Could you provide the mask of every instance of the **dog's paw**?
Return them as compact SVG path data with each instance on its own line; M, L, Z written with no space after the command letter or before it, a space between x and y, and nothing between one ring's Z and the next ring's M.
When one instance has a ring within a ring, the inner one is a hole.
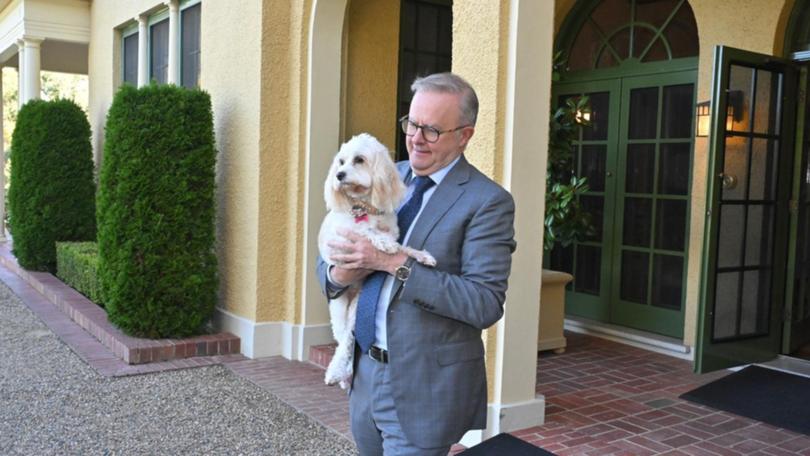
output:
M426 251L415 251L416 256L415 259L420 263L426 266L435 267L437 263L436 259L432 255Z

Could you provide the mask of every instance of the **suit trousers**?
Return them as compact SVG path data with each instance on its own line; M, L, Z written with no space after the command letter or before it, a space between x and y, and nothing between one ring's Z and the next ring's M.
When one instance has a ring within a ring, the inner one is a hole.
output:
M450 447L424 449L416 446L407 439L399 423L391 389L389 365L373 360L366 354L356 353L359 357L350 395L350 408L351 428L360 456L447 456ZM435 419L425 415L424 420Z

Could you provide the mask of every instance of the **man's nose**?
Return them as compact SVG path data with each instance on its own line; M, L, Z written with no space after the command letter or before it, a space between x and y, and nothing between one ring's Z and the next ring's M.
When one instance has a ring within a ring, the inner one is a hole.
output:
M422 128L417 128L416 131L412 137L412 141L422 143L426 142L424 136L424 129Z
M345 179L346 173L342 171L336 174L336 177L338 181L343 181L344 177Z

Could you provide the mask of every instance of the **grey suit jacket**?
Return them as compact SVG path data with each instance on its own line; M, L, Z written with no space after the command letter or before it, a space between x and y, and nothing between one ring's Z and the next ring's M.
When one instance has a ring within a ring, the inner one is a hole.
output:
M415 223L407 245L429 251L437 260L437 267L431 268L414 263L408 282L395 284L387 317L387 332L393 395L400 423L407 437L416 445L427 448L449 445L458 441L467 430L486 427L487 385L481 331L501 319L514 248L514 203L510 194L471 165L462 157L435 191ZM326 265L319 258L317 275L326 294ZM403 179L410 173L409 162L399 162L397 166Z

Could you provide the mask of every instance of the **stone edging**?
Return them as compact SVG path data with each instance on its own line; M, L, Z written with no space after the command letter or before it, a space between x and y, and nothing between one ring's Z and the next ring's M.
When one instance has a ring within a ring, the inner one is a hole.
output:
M11 252L9 244L0 244L0 262L24 280L85 330L96 338L114 354L128 364L140 364L201 356L239 354L240 350L240 338L228 332L182 339L145 339L128 336L108 321L106 311L49 273L28 271L19 266L18 262Z

